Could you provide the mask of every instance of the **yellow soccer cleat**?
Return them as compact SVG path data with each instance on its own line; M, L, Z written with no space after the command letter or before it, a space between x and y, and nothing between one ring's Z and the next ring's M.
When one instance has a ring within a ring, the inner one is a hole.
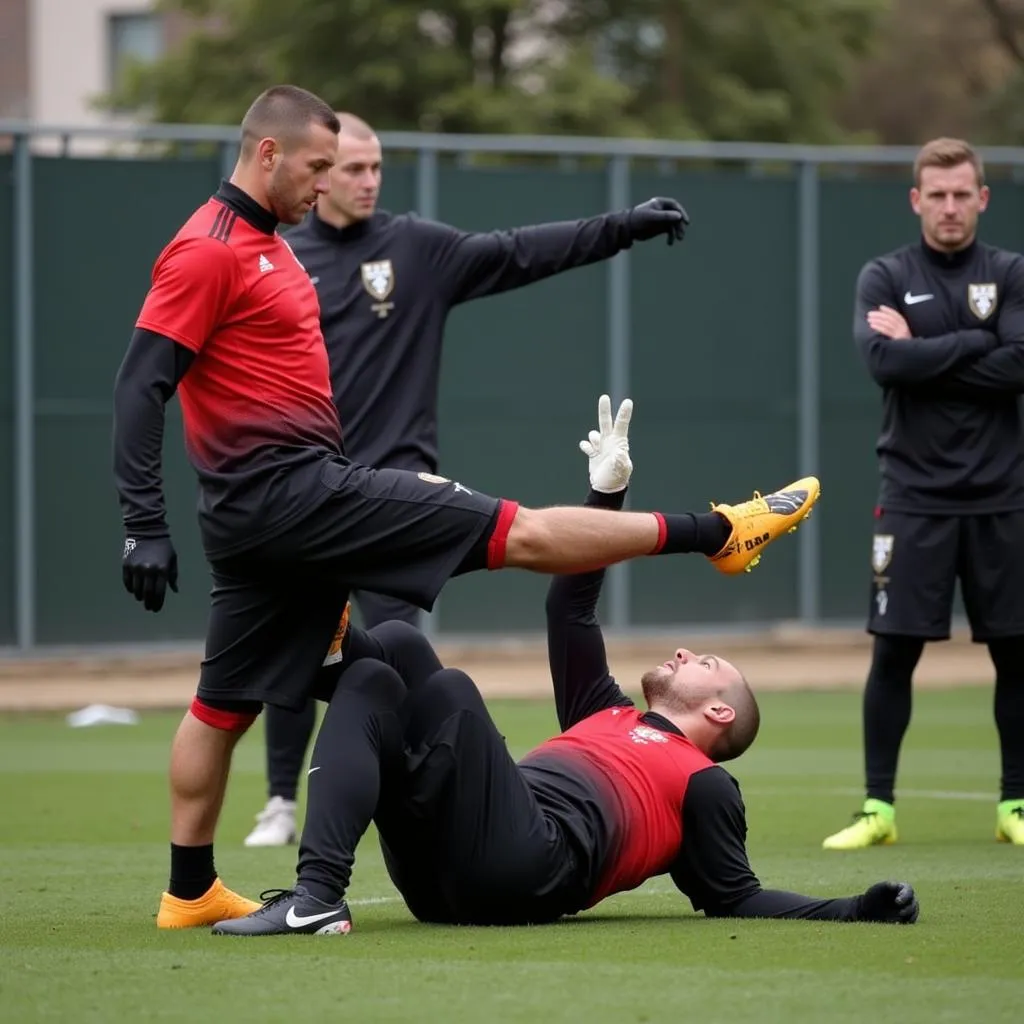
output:
M735 505L712 505L712 510L726 518L733 530L723 548L709 559L720 572L729 575L751 570L760 560L763 550L784 533L793 531L801 521L809 515L820 494L820 483L816 477L806 477L764 497L755 491L754 499Z
M870 799L865 802L862 810L854 815L854 820L851 825L828 837L822 842L823 849L845 851L862 849L877 845L888 845L896 842L898 837L893 806L878 800Z
M219 877L204 895L195 900L182 900L166 892L162 894L157 919L157 927L163 929L179 929L214 925L223 920L243 917L261 908L261 904L246 898L225 887Z
M1010 800L999 803L997 811L997 818L996 837L998 841L1024 846L1024 800Z

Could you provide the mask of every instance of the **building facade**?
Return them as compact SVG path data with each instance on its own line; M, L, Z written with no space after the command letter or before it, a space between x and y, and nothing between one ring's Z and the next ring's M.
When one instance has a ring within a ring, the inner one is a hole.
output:
M162 55L187 29L179 18L156 11L150 0L0 0L0 117L32 120L40 124L99 125L125 120L117 114L102 108L98 101L115 88L126 64L131 60L150 61Z

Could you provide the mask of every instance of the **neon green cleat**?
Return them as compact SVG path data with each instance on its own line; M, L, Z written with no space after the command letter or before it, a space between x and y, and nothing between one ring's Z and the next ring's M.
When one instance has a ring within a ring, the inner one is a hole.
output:
M1000 841L1024 846L1024 800L1010 800L999 803L997 810L996 838Z
M876 845L888 845L896 842L898 837L895 821L895 813L893 805L874 799L867 799L864 804L862 810L854 815L854 820L851 825L828 837L822 842L823 849L844 851L861 849Z

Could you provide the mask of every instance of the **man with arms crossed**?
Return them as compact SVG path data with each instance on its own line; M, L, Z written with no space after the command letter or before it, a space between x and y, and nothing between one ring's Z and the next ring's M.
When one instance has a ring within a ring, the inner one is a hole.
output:
M317 287L322 328L330 360L333 395L343 423L346 456L365 465L438 473L437 419L438 385L445 322L452 309L461 303L503 292L609 258L638 242L656 238L682 242L688 218L679 202L657 197L635 208L581 220L476 234L410 215L393 216L375 209L382 181L382 145L371 127L353 114L341 113L338 158L330 173L330 190L319 198L315 209L285 237ZM295 841L297 784L316 719L315 701L294 712L268 705L265 715L268 799L245 843L249 846L279 846ZM354 593L366 629L389 619L417 623L421 611L411 603L368 591Z
M314 748L297 884L293 889L268 891L263 908L246 917L217 924L212 931L220 935L347 934L353 924L345 897L357 843L374 818L390 876L414 915L422 921L474 925L540 924L590 908L605 898L667 873L695 908L710 917L762 917L912 923L918 918L917 897L906 882L879 882L860 895L824 899L762 888L747 859L745 811L737 783L719 764L740 756L756 738L760 719L757 702L741 673L726 660L681 649L640 680L647 709L638 709L611 678L596 612L604 571L555 577L547 599L549 660L561 733L514 763L473 681L461 671L442 668L426 637L403 623L386 623L366 637L354 635ZM603 395L598 413L602 428L581 444L589 457L590 506L621 509L632 470L628 445L629 401L623 403L613 427L608 399Z
M917 156L910 202L921 223L921 240L869 262L859 274L853 334L870 373L883 392L883 421L878 446L881 481L871 553L873 588L868 630L874 635L873 656L862 703L867 797L851 825L824 840L824 849L847 850L896 842L895 781L900 747L910 721L912 676L926 642L949 638L955 582L959 578L974 641L987 644L995 669L995 719L1000 741L1002 777L995 827L997 839L1024 846L1024 445L1019 398L1024 391L1024 257L977 240L978 218L990 201L982 164L972 147L960 140L942 138L926 143Z
M214 868L213 844L235 744L267 703L297 709L310 698L352 590L368 588L430 608L447 579L462 573L514 567L547 574L587 571L631 558L700 551L724 574L743 572L754 565L765 545L804 517L820 495L819 481L810 477L779 493L720 509L717 518L572 507L529 509L449 481L430 480L408 470L372 469L345 459L314 287L276 226L300 221L328 189L328 172L337 157L339 121L328 105L305 90L281 85L258 96L243 120L241 152L231 180L193 214L156 260L152 282L114 385L114 470L125 532L122 559L123 586L149 610L158 612L177 581L177 559L166 518L161 465L166 402L180 390L188 455L199 479L199 526L213 581L206 645L197 694L176 735L171 750L171 872L156 921L160 928L193 927L243 915L258 906L224 887Z

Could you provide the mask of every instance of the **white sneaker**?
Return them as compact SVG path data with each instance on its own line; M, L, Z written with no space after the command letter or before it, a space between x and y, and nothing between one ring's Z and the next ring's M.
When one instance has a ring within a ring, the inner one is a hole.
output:
M265 807L256 817L257 825L244 841L246 847L263 847L284 846L296 842L297 835L296 824L296 802L284 799L279 796L273 796L268 802Z

